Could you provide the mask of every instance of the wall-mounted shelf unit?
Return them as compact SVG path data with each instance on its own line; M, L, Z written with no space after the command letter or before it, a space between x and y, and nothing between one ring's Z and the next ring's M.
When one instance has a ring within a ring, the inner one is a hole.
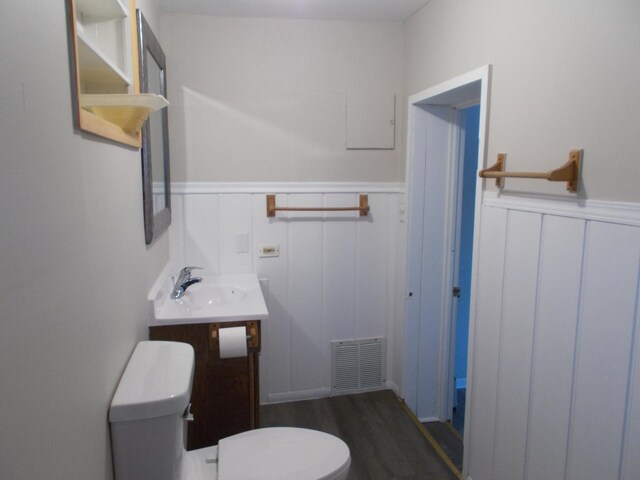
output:
M67 0L69 30L74 78L72 78L73 86L76 128L122 143L139 148L141 144L141 132L124 129L108 117L84 107L83 96L97 94L139 94L137 63L137 41L135 33L135 0Z
M96 92L127 93L131 84L131 77L124 72L121 66L118 65L97 46L84 32L81 26L77 25L76 33L78 57L78 61L81 66L80 77L82 92Z
M78 9L85 12L90 12L94 17L115 18L128 16L129 12L129 9L124 0L123 1L115 0L76 0L75 2Z

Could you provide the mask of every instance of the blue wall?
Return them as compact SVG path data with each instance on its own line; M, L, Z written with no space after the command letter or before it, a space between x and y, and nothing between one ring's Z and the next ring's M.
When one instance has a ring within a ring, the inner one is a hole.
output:
M463 115L465 135L463 177L462 211L460 249L459 285L461 293L458 303L458 312L456 328L455 379L466 379L470 297L474 218L475 191L478 151L479 113L479 105L463 110Z

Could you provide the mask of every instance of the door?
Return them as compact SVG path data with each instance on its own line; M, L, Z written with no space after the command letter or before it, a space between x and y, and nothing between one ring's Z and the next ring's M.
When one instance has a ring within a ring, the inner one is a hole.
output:
M402 393L408 406L421 421L450 419L452 411L454 383L455 322L453 316L458 304L452 301L452 289L459 276L456 241L461 231L458 227L458 206L460 154L464 129L460 106L479 105L477 164L473 185L467 188L475 201L471 265L475 264L477 256L476 248L480 216L478 212L482 193L482 182L477 176L477 166L485 165L485 143L488 114L488 102L490 67L486 66L413 95L409 99L407 162L407 196L408 210L406 299L405 320L405 366L403 378ZM469 331L473 332L474 269L472 267L469 291ZM469 379L473 377L472 368L467 375ZM468 345L473 344L471 334Z

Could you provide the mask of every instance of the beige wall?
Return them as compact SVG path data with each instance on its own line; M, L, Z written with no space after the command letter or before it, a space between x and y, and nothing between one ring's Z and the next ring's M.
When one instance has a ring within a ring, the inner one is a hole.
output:
M136 341L146 337L146 292L168 258L168 241L165 235L149 248L145 247L143 226L140 152L73 131L67 44L65 2L39 1L37 5L27 2L4 2L0 32L0 204L0 399L0 479L112 479L107 414L108 406L124 366Z
M322 180L395 181L403 179L401 121L405 115L403 97L487 63L494 65L488 158L506 150L512 168L550 168L565 160L569 148L585 148L583 198L640 202L638 151L640 144L639 88L640 8L635 0L540 2L433 0L405 25L200 17L156 14L152 0L139 1L168 55L174 181L291 181ZM36 6L22 2L4 2L0 32L0 287L0 432L0 478L111 479L107 409L118 379L135 342L146 337L146 292L168 257L167 235L148 248L144 244L139 152L73 131L64 2L40 2ZM341 142L344 96L349 91L398 94L397 150L393 151L346 152ZM559 186L511 180L509 189L558 193Z
M402 181L404 176L402 163L403 75L404 28L402 24L243 18L162 14L161 19L167 57L171 125L172 181ZM348 93L397 94L396 150L345 150L345 98Z
M640 146L640 90L637 85L640 74L640 27L640 4L635 0L617 0L612 2L573 0L564 1L514 2L507 0L433 0L407 22L407 53L406 94L412 94L485 64L493 64L493 78L488 149L489 161L493 162L498 152L507 152L507 167L516 170L548 170L564 162L571 148L584 148L583 187L579 195L590 199L640 202L638 150ZM507 189L528 192L563 193L564 187L540 181L507 180Z
M141 10L143 13L147 22L153 31L157 38L161 43L164 49L164 45L162 41L162 34L160 22L160 12L156 4L158 0L136 0L136 8Z

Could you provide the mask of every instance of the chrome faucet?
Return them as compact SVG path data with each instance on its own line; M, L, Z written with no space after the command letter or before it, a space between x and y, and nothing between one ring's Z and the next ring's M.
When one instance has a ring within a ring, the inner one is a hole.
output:
M200 277L191 277L192 270L197 269L202 269L202 267L196 267L192 266L182 268L179 274L178 278L170 295L170 299L180 299L185 293L188 287L196 283L202 282L203 279Z

